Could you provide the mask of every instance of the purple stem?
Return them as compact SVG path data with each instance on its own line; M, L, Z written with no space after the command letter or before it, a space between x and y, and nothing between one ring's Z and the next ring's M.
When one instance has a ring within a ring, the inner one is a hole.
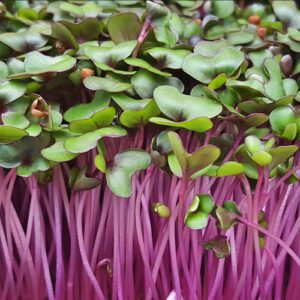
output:
M218 267L217 271L216 276L213 287L212 287L210 292L209 295L208 300L214 300L221 281L224 275L224 269L225 259L221 259L220 261L219 259Z
M170 254L171 260L172 274L174 282L174 285L177 297L181 297L181 288L179 271L177 259L176 254L176 246L175 227L175 223L177 215L175 213L176 204L177 200L175 197L173 201L171 204L171 214L169 222L169 240ZM185 201L185 194L187 186L187 180L184 176L182 179L179 194L179 201L181 202Z
M151 19L148 15L145 19L143 26L141 30L138 38L136 47L134 49L132 54L132 58L136 58L139 50L141 46L148 34L151 29ZM134 66L129 66L129 71L132 71L133 67Z
M78 204L78 209L76 219L76 224L78 241L80 254L82 259L83 266L85 270L87 275L91 282L95 290L98 299L105 300L105 298L101 289L93 273L87 258L86 252L84 248L84 243L82 229L82 216L84 204L84 201L79 201L81 200L77 199Z
M259 238L258 233L256 230L254 233L254 242L256 259L256 263L259 281L260 283L260 296L262 300L266 298L264 286L264 282L262 270L262 262L259 243ZM258 213L259 201L262 201L263 198L261 194L261 189L263 181L264 173L264 168L259 166L258 171L258 179L256 185L253 201L253 222L257 224L258 220Z
M277 181L273 188L269 191L264 200L263 203L262 207L264 207L268 202L272 195L274 195L276 190L281 186L281 184L285 182L291 175L299 170L300 170L300 165L297 165L290 170L283 176Z
M76 193L72 192L71 195L70 203L69 207L70 213L70 236L71 242L70 240L71 245L70 246L70 257L68 273L67 292L68 296L68 300L70 300L74 299L73 292L74 294L74 280L75 262L77 254L77 246L76 248L77 242L76 232L75 215L75 203Z
M145 274L146 278L145 279L146 287L150 286L156 300L159 298L158 295L154 282L149 263L149 259L147 258L145 246L143 239L143 236L141 226L141 222L140 205L141 197L146 185L150 179L153 174L154 169L152 168L147 170L147 174L144 179L139 189L139 191L136 200L135 213L135 217L136 231L138 242L140 249L140 251L145 269Z
M237 215L236 214L236 218L242 223L257 230L262 233L269 237L275 241L291 256L298 266L300 266L300 258L286 243L276 236L268 231L246 219Z
M58 187L60 184L56 178L60 178L58 173L54 178L53 191L54 214L55 226L55 230L56 252L56 272L55 293L55 297L57 300L61 299L64 279L64 270L62 254L62 244L61 221L61 209L60 198L58 192L59 191Z

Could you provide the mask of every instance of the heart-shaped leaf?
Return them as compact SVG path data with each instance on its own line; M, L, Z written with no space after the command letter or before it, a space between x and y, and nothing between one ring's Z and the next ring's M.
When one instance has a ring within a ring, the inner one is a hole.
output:
M151 117L157 116L161 113L157 105L153 99L148 99L136 100L124 94L116 94L112 96L113 100L119 105L124 112L120 115L120 119L121 123L127 127L131 128L146 125Z
M192 176L197 172L206 168L211 165L217 160L220 155L220 149L212 145L204 145L197 150L191 154L189 154L187 158L188 166L187 170L189 175Z
M31 74L36 75L48 72L62 72L66 71L70 69L75 65L76 61L76 59L71 57L67 55L63 55L54 57L50 57L38 52L34 52L27 55L26 56L24 61L25 65L25 68L26 72Z
M78 133L85 133L99 129L104 127L108 127L112 122L115 116L116 111L114 107L109 107L104 109L97 112L88 119L76 120L71 122L70 125L70 131Z
M176 172L175 174L180 177L185 177L190 178L196 173L206 168L211 165L217 160L220 155L220 150L216 146L210 145L204 145L194 152L190 154L186 152L180 139L179 135L174 132L170 131L168 134L169 140L173 150L175 157L181 169L180 172L176 166L176 162L173 161L173 165L175 163Z
M118 127L105 127L107 128L103 128L90 132L86 133L80 136L68 138L65 142L64 145L66 150L72 153L83 153L88 151L96 147L99 140L104 137L110 137L115 138L124 136L127 133L125 129Z
M117 64L121 61L130 56L132 52L136 46L137 41L128 41L111 47L103 46L99 47L95 46L88 46L84 47L84 54L93 61L98 68L105 71L110 71L121 74L134 74L131 72L121 70L117 70Z
M227 76L232 76L238 69L242 64L244 60L244 54L240 51L234 48L230 47L225 47L220 50L212 57L207 57L196 53L188 55L184 60L182 66L183 71L199 81L207 84L211 82L215 77L223 73Z
M90 118L93 114L102 109L106 108L108 105L110 100L110 96L108 92L102 91L97 91L94 96L93 100L91 102L87 103L83 103L73 106L67 110L64 114L64 119L69 122Z
M218 115L222 110L222 106L216 100L203 96L197 97L181 94L175 87L169 86L160 86L154 90L154 98L159 108L167 117L171 118L175 122L160 118L150 118L151 122L163 125L174 126L186 128L194 131L201 132L211 128L211 123L208 119Z
M131 83L134 88L136 92L141 98L145 99L149 98L153 98L153 91L158 87L162 85L168 85L176 87L179 91L183 92L184 88L183 84L179 79L175 77L171 77L167 78L154 74L145 70L141 70L131 77Z
M77 155L66 150L64 146L64 142L62 141L60 141L55 143L51 146L42 150L41 153L43 157L51 161L59 162L63 162L68 161L74 159Z
M138 100L131 97L123 93L116 93L111 96L114 101L123 111L132 110L140 110L144 108L152 99L140 99Z
M202 40L196 45L194 49L194 53L199 54L206 57L213 57L222 49L231 45L224 39L219 39L221 40L213 41L208 41Z
M222 38L226 30L222 24L221 20L216 16L212 15L206 15L203 19L202 23L201 23L203 30L205 39L211 41Z
M128 41L117 45L111 45L110 47L106 44L99 47L93 46L87 46L84 48L84 52L86 56L96 62L98 62L109 65L114 65L119 62L130 56L135 47L137 42L135 41Z
M127 83L120 82L107 78L98 77L92 76L88 76L90 77L85 78L83 82L86 88L87 88L94 91L100 90L113 93L117 93L120 92L125 91L131 88L131 85Z
M163 68L177 69L181 69L184 58L191 52L189 50L181 49L169 49L161 47L156 47L151 49L150 49L146 52L148 53L156 60L158 65Z
M111 16L108 21L107 26L108 31L112 40L117 44L133 40L137 40L140 32L141 30L141 24L136 14L131 12L127 12L125 13L121 13ZM126 26L123 25L126 24Z
M37 24L28 29L21 29L17 32L8 32L0 34L0 42L1 42L7 45L15 51L23 53L36 50L41 48L46 45L48 40L45 36L41 35L41 32L46 29L49 25L43 25Z
M39 156L40 157L35 158L30 164L23 164L17 167L17 174L20 176L24 177L28 177L32 175L34 173L40 171L44 171L48 170L50 166L48 162L43 158Z
M37 75L46 73L50 73L63 72L73 68L76 63L76 59L70 56L66 55L62 55L54 57L47 56L39 52L31 52L26 55L24 62L25 70L27 72L11 75L10 77L14 78L15 77L32 77L33 75Z
M148 168L151 162L151 158L149 154L142 150L134 149L130 149L125 151L118 153L114 158L109 168L107 168L106 175L107 182L111 191L118 196L126 198L131 196L132 193L131 180L132 175L136 172Z
M222 110L222 106L213 99L205 97L195 97L182 94L175 87L169 86L162 86L155 89L154 94L154 98L160 109L165 115L174 120L189 120L198 117L203 117L212 118L218 115Z
M157 105L154 100L150 100L149 102L143 109L139 110L128 110L123 112L120 116L120 122L125 126L130 128L142 126L145 126L148 122L150 118L157 116L161 113Z

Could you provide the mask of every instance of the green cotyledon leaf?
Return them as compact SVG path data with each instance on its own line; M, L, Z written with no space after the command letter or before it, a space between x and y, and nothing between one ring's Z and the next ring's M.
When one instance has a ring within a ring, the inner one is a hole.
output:
M199 148L192 153L188 153L184 148L181 140L178 134L174 132L170 131L168 134L169 140L174 153L174 157L171 161L169 158L169 162L171 169L175 170L175 174L180 177L186 176L188 179L193 178L193 175L201 170L205 169L216 161L220 155L220 149L213 145L205 145ZM178 163L181 169L179 172Z
M126 130L120 127L106 127L104 128L98 129L94 131L89 132L79 136L69 138L65 141L64 145L66 150L72 153L83 153L88 151L96 147L99 140L104 137L109 137L116 138L121 137L127 134Z
M191 204L187 213L184 221L187 226L192 229L201 229L205 228L208 222L208 219L209 215L212 211L214 206L214 202L212 197L209 195L203 194L199 194L201 195L195 195L193 203Z
M131 182L131 178L134 173L138 171L143 170L149 167L151 163L151 158L150 154L142 150L138 149L130 149L119 153L115 156L111 164L106 170L106 177L108 185L111 191L118 196L126 198L131 196L132 192Z
M150 122L162 125L187 129L199 132L205 131L211 128L212 123L209 119L214 117L221 113L222 109L222 105L215 100L204 95L198 96L191 96L182 94L175 87L169 86L160 86L154 90L154 98L161 112L172 120L169 120L165 118L159 117L150 118Z
M213 57L209 57L202 55L198 53L189 54L184 60L182 65L183 71L199 81L206 84L210 83L215 77L223 73L227 76L230 76L234 74L242 64L244 60L244 54L240 51L235 48L231 47L224 47L219 50Z

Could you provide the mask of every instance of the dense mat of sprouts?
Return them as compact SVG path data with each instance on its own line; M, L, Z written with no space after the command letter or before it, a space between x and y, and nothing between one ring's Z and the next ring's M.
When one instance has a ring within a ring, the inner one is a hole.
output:
M294 1L183 1L179 0L67 1L2 1L0 8L0 299L273 299L297 299L300 292L300 217L299 156L300 120L299 106L300 42L300 13Z

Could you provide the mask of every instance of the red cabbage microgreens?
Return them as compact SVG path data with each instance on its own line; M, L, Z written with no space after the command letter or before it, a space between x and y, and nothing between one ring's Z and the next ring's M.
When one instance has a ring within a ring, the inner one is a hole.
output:
M299 93L300 65L300 12L295 1L224 0L220 1L142 0L71 1L3 0L0 6L0 299L150 299L298 299L300 292L300 189L299 185L300 165L299 143L300 135Z

